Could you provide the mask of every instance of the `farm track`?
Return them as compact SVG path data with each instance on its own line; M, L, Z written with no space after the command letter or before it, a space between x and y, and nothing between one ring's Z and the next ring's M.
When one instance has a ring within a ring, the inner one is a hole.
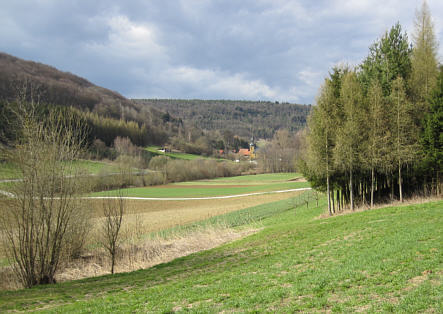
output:
M296 189L292 189L275 191L259 192L231 195L222 196L202 197L177 198L163 198L141 197L120 197L116 196L116 197L111 196L91 197L86 197L83 199L121 199L119 198L130 200L147 200L170 201L174 201L197 200L205 200L224 199L244 197L250 196L270 194L283 193L300 191L311 190L311 188L298 188Z
M176 198L163 198L141 197L114 197L110 196L94 197L83 197L83 199L116 199L137 200L141 200L174 201L199 200L205 200L224 199L237 198L251 196L270 194L283 193L293 192L300 191L311 190L311 188L299 188L295 189L292 189L275 191L259 192L223 196L203 197ZM14 197L14 194L6 191L0 190L0 194L2 194L8 197Z

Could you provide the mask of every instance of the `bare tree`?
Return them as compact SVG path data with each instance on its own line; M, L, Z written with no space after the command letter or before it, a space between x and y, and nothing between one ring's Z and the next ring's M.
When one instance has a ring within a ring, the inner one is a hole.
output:
M114 270L117 251L120 243L120 233L122 225L124 213L125 213L125 202L123 198L120 189L116 198L109 198L103 199L102 207L103 211L104 220L102 228L102 244L111 257L111 273L114 274Z
M3 209L0 218L1 228L5 247L15 273L26 288L39 284L55 283L55 275L60 265L65 248L71 231L76 229L72 224L80 221L76 217L82 214L84 207L80 206L78 195L82 190L82 183L78 180L77 171L74 161L81 154L84 135L81 125L68 112L51 111L42 122L42 116L37 114L38 110L37 104L24 101L18 101L11 106L11 110L16 116L17 124L21 131L21 135L13 147L5 152L7 159L16 165L22 175L22 180L14 183L12 190L14 196Z

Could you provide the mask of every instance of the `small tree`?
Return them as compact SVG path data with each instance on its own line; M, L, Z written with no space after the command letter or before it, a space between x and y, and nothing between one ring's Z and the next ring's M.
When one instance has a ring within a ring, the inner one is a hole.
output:
M354 173L358 168L362 159L362 145L365 139L365 130L363 121L364 113L361 88L355 73L350 72L345 74L341 89L341 95L345 116L345 120L343 125L337 133L337 137L336 146L334 150L334 160L337 167L349 173L349 181L350 203L351 209L354 210L354 186L353 177Z
M402 169L404 166L413 162L417 154L418 146L418 131L413 119L412 112L413 112L411 104L406 97L404 86L404 81L400 76L392 84L392 92L390 96L390 100L392 105L391 120L391 128L393 136L393 149L390 153L393 155L392 159L396 161L398 172L399 201L403 202L403 190Z
M21 130L21 136L5 154L8 160L16 165L20 172L22 179L14 184L12 188L14 196L7 204L0 215L1 228L6 251L16 274L25 287L31 287L39 284L54 283L56 274L69 241L76 237L70 236L70 231L84 227L73 225L85 221L76 217L86 215L85 209L79 202L78 195L82 192L83 185L80 180L74 162L81 154L84 135L82 126L67 112L50 111L42 122L42 115L38 115L39 108L37 104L18 101L9 108L16 118L17 128Z
M421 9L417 11L414 23L415 27L413 35L413 41L414 47L412 51L412 73L410 83L416 103L416 107L415 114L418 116L415 118L422 118L429 108L428 107L427 100L431 92L436 85L438 74L438 43L435 36L434 28L430 12L426 2L424 0Z
M114 274L115 261L117 252L120 242L120 231L122 226L123 220L123 216L125 212L125 202L123 198L120 189L116 198L107 198L103 199L102 207L103 211L104 220L102 228L102 244L111 257L111 273Z
M368 102L368 140L365 146L365 153L366 157L364 162L371 172L371 186L370 199L371 209L374 205L375 174L377 170L379 172L390 167L386 165L388 161L386 157L389 150L389 142L388 113L385 107L385 102L382 94L382 90L379 82L374 80L369 87L367 100Z

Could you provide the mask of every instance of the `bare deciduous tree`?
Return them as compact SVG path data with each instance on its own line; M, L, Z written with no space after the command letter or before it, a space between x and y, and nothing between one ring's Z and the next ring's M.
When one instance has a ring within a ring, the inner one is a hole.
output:
M103 211L104 220L102 228L102 244L111 257L111 273L114 274L115 261L117 252L120 243L120 233L122 225L123 220L123 216L125 212L125 202L123 198L120 189L118 197L114 198L109 198L103 199L102 207Z
M68 234L77 228L72 224L82 221L75 218L85 209L80 205L78 196L82 189L82 184L77 178L77 168L74 162L81 154L84 135L81 125L70 116L69 111L63 113L55 111L50 112L43 121L40 120L42 116L37 114L39 108L36 104L23 101L18 101L10 107L16 116L18 126L21 130L21 136L12 148L6 151L7 159L16 165L20 172L22 180L15 182L12 188L14 196L3 209L0 218L1 228L7 253L16 274L25 287L55 282L55 276L63 257L68 239L73 239Z

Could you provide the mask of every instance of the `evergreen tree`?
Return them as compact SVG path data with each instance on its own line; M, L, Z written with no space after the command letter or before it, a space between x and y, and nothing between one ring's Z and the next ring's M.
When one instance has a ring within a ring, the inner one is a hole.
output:
M390 31L385 33L381 39L376 42L369 48L370 50L369 56L365 59L361 66L361 70L359 76L364 88L364 94L366 94L373 79L378 80L381 85L384 96L390 96L392 81L396 79L399 76L406 80L410 77L411 69L411 61L410 59L411 49L409 48L408 37L406 33L402 33L401 25L398 23L392 27Z

